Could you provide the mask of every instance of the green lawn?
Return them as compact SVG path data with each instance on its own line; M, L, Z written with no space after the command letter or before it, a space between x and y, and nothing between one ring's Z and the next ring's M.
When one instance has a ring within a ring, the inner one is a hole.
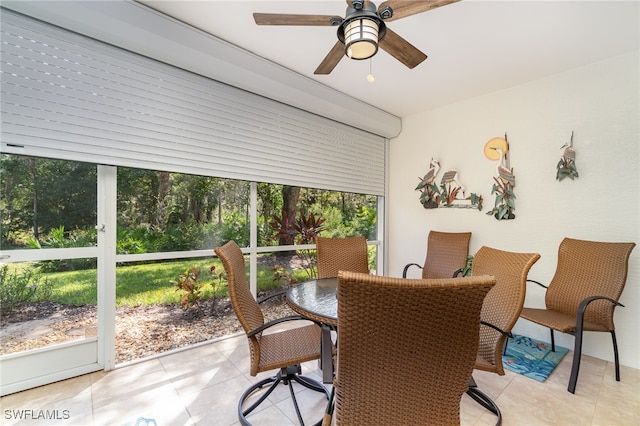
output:
M215 280L210 272L210 267L215 265L215 271L223 271L222 263L217 259L194 259L137 265L119 266L116 272L116 306L130 306L156 304L169 304L178 303L183 292L177 291L172 281L176 281L187 270L194 266L200 271L198 282L203 283L202 298L206 299L212 297L214 287L210 284ZM77 271L44 274L54 286L52 301L64 304L74 305L95 304L97 299L96 283L97 281L96 270L83 270ZM270 268L258 265L258 290L264 290L282 285L273 279L273 272ZM216 297L222 297L228 294L225 280L220 284L216 281L218 288L216 292ZM306 279L305 271L294 271L294 275L300 280Z

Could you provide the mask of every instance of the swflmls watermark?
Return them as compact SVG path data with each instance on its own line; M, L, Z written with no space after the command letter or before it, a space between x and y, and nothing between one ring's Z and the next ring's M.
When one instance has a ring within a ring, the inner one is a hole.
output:
M56 420L67 420L71 418L70 410L66 410L52 409L48 410L36 409L4 409L3 415L5 420L41 420L45 421Z

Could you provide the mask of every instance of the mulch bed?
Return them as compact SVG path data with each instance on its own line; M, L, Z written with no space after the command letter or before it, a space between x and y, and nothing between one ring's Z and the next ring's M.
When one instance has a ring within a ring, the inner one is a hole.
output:
M212 339L235 334L243 331L230 304L230 299L226 298L210 299L200 302L200 309L193 307L185 311L179 304L126 306L116 308L116 364L138 359ZM7 316L0 309L0 354L4 355L87 337L97 336L97 309L95 305L88 305L76 307L50 302L27 303ZM288 307L283 296L272 298L261 304L266 321L295 313ZM278 257L272 255L260 257L259 263L272 267L283 263L293 270L304 266L304 260L296 256ZM258 299L268 296L269 292L259 292Z
M185 311L178 305L123 306L116 309L116 364L138 359L204 341L243 332L227 297L214 301L210 299L200 303L200 310L193 307ZM3 315L0 319L0 354L8 354L64 342L85 337L96 336L97 310L95 305L72 307L51 302L28 303L8 316ZM293 314L282 296L270 299L261 305L267 320ZM260 293L259 298L266 294Z

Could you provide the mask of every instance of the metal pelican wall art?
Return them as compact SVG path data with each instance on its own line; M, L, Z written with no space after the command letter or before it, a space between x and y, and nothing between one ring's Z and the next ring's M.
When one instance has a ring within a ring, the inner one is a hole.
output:
M487 215L493 215L496 219L501 220L515 219L515 194L513 190L516 184L515 177L513 169L510 165L509 142L508 143L506 132L504 138L498 137L490 139L484 146L484 153L487 158L494 161L499 160L494 178L495 183L492 188L492 194L496 194L495 204L493 209L487 212Z
M578 177L579 177L575 161L576 153L573 147L573 139L574 133L572 130L571 138L569 142L563 145L560 149L564 149L563 153L560 160L557 164L557 170L556 179L561 182L566 176L573 180Z

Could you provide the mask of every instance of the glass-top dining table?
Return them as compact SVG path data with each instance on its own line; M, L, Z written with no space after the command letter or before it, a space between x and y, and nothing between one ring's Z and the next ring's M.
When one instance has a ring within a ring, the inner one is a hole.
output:
M324 383L333 383L333 365L332 361L333 351L331 336L331 331L337 328L337 292L338 278L326 278L324 279L316 279L303 282L289 289L287 293L287 303L294 311L301 315L321 323L322 334L321 361L321 366Z

